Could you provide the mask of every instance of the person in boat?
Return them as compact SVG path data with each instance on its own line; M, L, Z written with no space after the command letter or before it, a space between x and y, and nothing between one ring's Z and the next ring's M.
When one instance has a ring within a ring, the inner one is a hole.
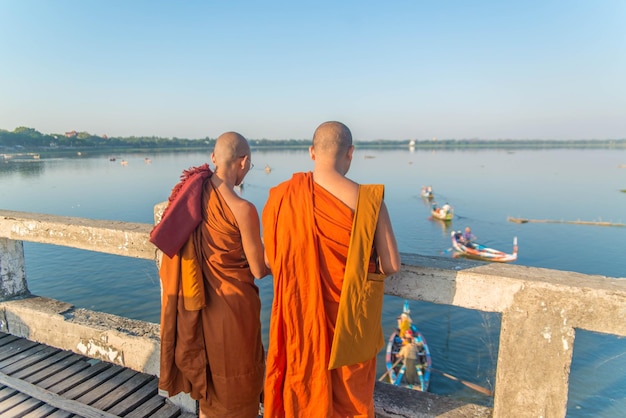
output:
M162 284L161 349L159 388L173 396L181 392L189 393L193 399L199 400L199 417L257 417L264 376L264 352L261 333L259 289L253 281L269 274L264 258L258 213L253 204L237 195L234 190L235 186L240 185L252 166L250 148L246 139L238 133L228 131L217 138L211 158L216 170L212 173L207 164L185 172L183 180L174 188L161 222L153 229L150 240L164 252L159 272Z
M376 355L385 344L380 315L384 293L383 282L385 276L397 272L400 267L400 257L387 209L382 197L383 185L360 185L346 177L354 152L351 131L343 123L332 121L323 123L316 129L309 152L314 164L314 171L296 173L288 180L271 189L262 214L263 235L267 261L274 278L274 296L272 304L264 395L264 413L271 417L314 417L347 416L374 417L374 385L376 381ZM351 311L367 305L367 316ZM368 299L357 304L353 297L366 294ZM375 262L368 263L373 253ZM357 330L364 330L358 335L352 334Z
M411 327L412 321L409 315L405 312L404 312L397 318L398 324L398 329L400 337L405 335L407 331L410 331Z
M470 227L466 227L464 231L461 236L461 239L463 243L469 243L474 240L476 239L476 238L471 231Z
M445 203L441 208L441 213L442 211L443 215L447 215L449 212L451 208L449 204L447 203Z
M419 354L420 348L412 336L407 336L404 343L397 356L398 359L402 359L405 367L405 371L404 378L410 387L419 381L416 368L419 360Z

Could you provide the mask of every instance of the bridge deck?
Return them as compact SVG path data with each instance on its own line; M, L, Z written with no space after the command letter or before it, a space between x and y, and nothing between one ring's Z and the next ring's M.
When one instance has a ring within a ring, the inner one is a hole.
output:
M137 372L111 363L93 359L68 351L55 348L0 332L0 417L52 417L56 418L68 417L105 418L119 417L140 418L145 417L158 418L189 417L194 415L181 413L179 408L158 394L157 380L155 376Z

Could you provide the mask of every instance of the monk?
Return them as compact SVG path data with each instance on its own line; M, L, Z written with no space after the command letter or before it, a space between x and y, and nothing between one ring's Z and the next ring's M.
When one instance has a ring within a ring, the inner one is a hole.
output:
M264 376L264 352L261 335L259 291L253 280L270 274L264 260L264 252L261 240L259 216L255 206L235 193L234 187L241 184L252 166L250 148L245 138L236 132L227 132L217 138L211 158L215 168L212 173L207 165L185 172L185 180L176 187L161 222L168 231L154 229L150 239L165 252L159 272L162 281L161 356L159 388L171 396L184 391L199 401L200 417L257 417ZM180 244L172 245L179 237L183 238Z
M373 391L376 378L376 354L384 344L381 322L383 287L382 277L399 271L400 259L387 208L382 200L382 187L374 188L378 193L368 193L370 189L347 178L354 150L350 129L340 122L325 122L316 129L309 152L314 164L313 172L295 173L292 178L271 189L262 214L263 231L266 259L274 278L274 296L271 315L264 398L265 416L273 417L374 417ZM367 349L358 356L351 355L360 345ZM362 337L368 340L362 344L349 343ZM349 335L358 328L360 336ZM356 314L351 311L352 307L360 311ZM346 336L348 344L342 343Z

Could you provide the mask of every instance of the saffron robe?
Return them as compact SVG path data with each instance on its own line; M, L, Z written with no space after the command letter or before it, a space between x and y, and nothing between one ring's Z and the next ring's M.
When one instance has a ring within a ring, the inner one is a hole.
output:
M256 417L263 385L264 357L261 334L259 293L244 253L238 226L234 216L220 194L208 178L202 185L202 220L181 249L173 257L163 256L160 272L162 284L161 355L159 387L171 396L184 391L199 401L202 411L211 417Z
M267 359L264 398L265 415L271 417L374 417L373 395L376 367L376 357L357 363L329 370L329 363L353 223L353 211L325 189L314 183L312 173L295 173L292 179L272 188L262 214L264 243L274 280L274 295L270 325L270 340Z

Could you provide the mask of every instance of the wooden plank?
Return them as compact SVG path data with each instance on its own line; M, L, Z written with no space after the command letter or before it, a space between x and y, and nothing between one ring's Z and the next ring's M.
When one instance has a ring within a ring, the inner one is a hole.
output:
M154 376L135 372L131 378L121 384L116 388L111 390L95 402L93 403L87 402L92 406L98 409L108 411L114 406L135 392L150 380L155 380ZM117 377L122 376L120 375L116 376Z
M37 383L37 385L45 389L49 389L56 385L66 381L84 371L85 370L89 370L93 367L85 362L79 362L68 367L62 370L57 373L51 375L45 379Z
M31 347L37 345L38 343L22 338L11 336L11 341L6 344L0 345L0 353L3 353L16 350L20 350L26 347Z
M54 407L45 403L42 403L39 407L33 410L26 414L22 417L20 418L40 418L47 417L58 408Z
M19 339L20 338L15 336L8 334L1 333L4 334L0 340L0 347L9 344L14 341Z
M3 361L12 357L19 353L29 349L38 345L37 343L22 339L18 340L4 346L0 347L0 361Z
M20 361L45 349L46 346L38 344L34 346L14 353L10 356L0 361L0 369L3 369L16 362Z
M9 398L15 394L17 392L11 387L9 387L5 385L5 387L1 390L0 391L0 401L2 401Z
M149 418L174 418L180 416L180 409L169 402L165 402L163 406L156 411L151 414Z
M131 412L126 415L125 418L141 418L152 417L152 413L156 411L162 406L165 401L164 398L158 397L153 397Z
M45 417L48 418L71 418L76 417L76 415L70 412L62 410L57 409L56 411Z
M43 405L43 402L35 398L27 397L24 402L22 402L17 405L4 413L4 415L14 417L22 417L32 411L36 410L39 406Z
M124 369L118 366L112 366L103 362L81 372L80 376L91 372L87 378L81 377L80 381L77 381L67 384L67 388L62 390L57 390L60 386L59 384L49 389L56 393L58 393L69 399L77 399L86 393L112 377L123 371ZM98 372L93 374L93 372L96 367ZM101 365L103 364L110 366L105 368Z
M92 405L107 394L114 390L134 376L138 374L136 371L129 369L124 369L123 371L106 379L100 379L101 375L95 376L90 381L84 383L93 383L90 390L78 398L72 398L85 404ZM68 392L64 396L69 397Z
M64 377L63 375L72 371L70 367L58 374L62 377L56 384L45 388L52 392L61 394L79 385L94 376L111 369L110 364L102 362L81 370L77 373L70 375L72 376ZM44 388L43 382L37 385Z
M51 368L74 354L69 351L59 351L59 352L45 359L45 361L40 361L13 374L11 376L22 379L25 379L32 376L37 374L46 369ZM45 377L40 377L40 381ZM77 360L81 357L76 356ZM50 372L45 376L49 376Z
M18 391L15 395L0 402L0 416L14 416L9 411L18 405L22 403L28 399L28 396Z
M38 351L34 351L32 354L25 357L6 366L2 366L0 363L0 369L4 374L12 375L17 372L32 365L49 357L60 351L59 349L52 347L42 345L43 349Z
M115 415L102 411L96 409L73 400L64 398L56 394L21 380L13 378L3 373L0 373L0 382L5 385L10 387L18 391L23 395L27 395L40 400L48 404L58 408L86 418L116 418Z
M158 379L155 378L147 382L147 384L143 386L120 402L115 405L110 409L103 408L113 414L123 416L136 409L142 404L152 397L158 397Z

